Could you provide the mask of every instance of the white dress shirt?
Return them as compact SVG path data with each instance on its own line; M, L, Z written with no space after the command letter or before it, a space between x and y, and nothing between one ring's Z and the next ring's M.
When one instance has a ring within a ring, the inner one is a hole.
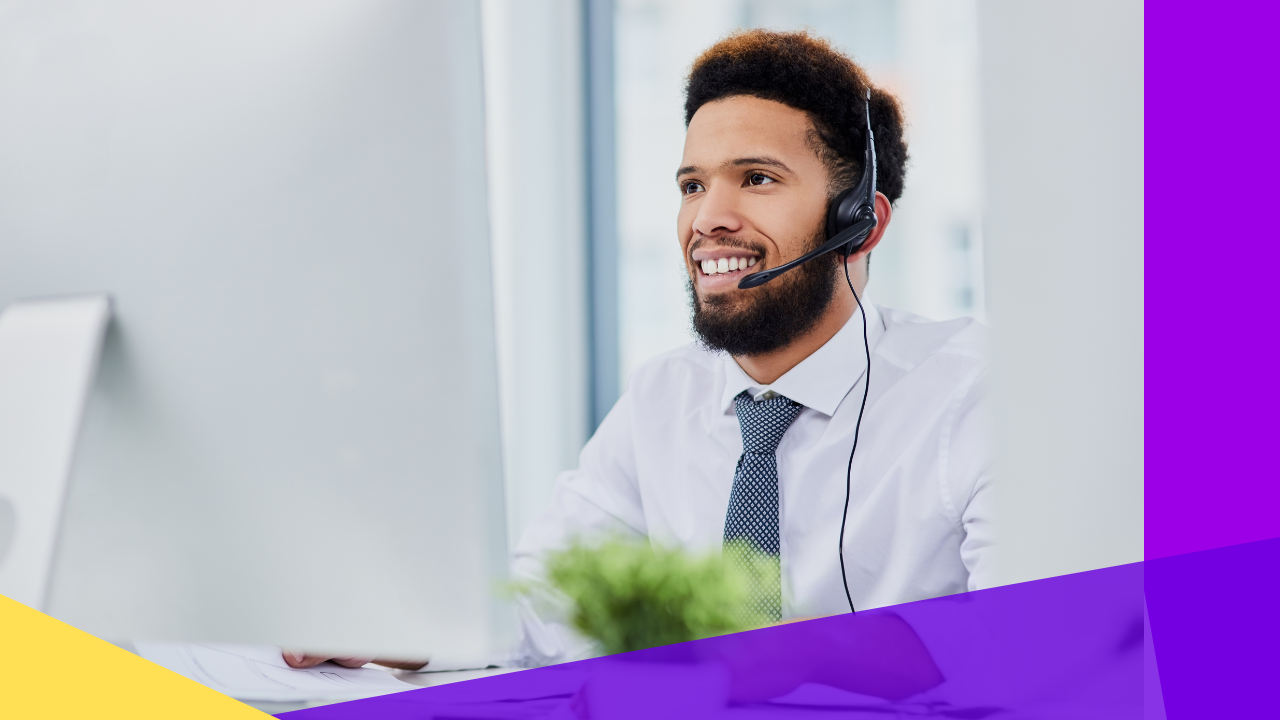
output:
M744 389L757 398L771 390L805 406L777 446L780 552L784 618L822 616L848 611L837 550L846 490L846 468L866 376L861 317L857 312L830 341L768 387L754 382L730 356L691 344L653 358L636 369L625 392L582 451L579 467L558 477L550 508L527 529L516 550L514 572L518 578L537 579L543 554L580 535L624 534L701 553L720 547L736 464L744 448L733 400ZM872 363L870 390L853 469L843 548L850 592L858 610L951 594L994 585L992 463L985 376L988 368L985 327L970 319L938 322L866 303ZM572 632L522 606L525 637L519 661L538 664L571 659L584 649Z

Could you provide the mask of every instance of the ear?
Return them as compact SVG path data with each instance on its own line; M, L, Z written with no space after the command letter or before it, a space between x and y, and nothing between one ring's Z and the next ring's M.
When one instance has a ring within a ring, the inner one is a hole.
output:
M892 216L892 209L889 201L886 196L878 191L875 196L875 211L878 223L876 227L869 235L857 252L848 257L848 263L860 263L878 244L886 231Z

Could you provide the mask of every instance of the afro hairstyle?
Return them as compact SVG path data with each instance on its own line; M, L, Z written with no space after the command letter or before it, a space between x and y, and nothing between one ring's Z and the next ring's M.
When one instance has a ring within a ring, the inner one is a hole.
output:
M733 33L704 51L694 62L686 83L685 118L686 127L700 107L711 102L737 96L752 96L784 104L807 113L814 127L811 143L831 175L831 197L855 185L861 173L865 140L865 92L871 88L870 115L875 142L878 190L894 204L903 192L908 153L904 138L904 121L897 97L872 85L864 70L828 42L804 32L783 32L755 29Z

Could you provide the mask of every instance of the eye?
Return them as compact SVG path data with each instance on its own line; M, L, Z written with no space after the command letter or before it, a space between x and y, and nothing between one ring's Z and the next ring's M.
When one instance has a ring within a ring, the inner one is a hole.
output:
M776 182L774 179L761 173L753 173L748 176L748 185L758 186Z
M700 182L694 181L689 181L684 183L683 183L681 187L683 194L692 194L705 191L704 187Z

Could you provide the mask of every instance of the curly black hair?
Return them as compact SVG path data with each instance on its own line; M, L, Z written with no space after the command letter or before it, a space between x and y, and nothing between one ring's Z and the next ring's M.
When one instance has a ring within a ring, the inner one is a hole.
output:
M781 32L757 29L733 33L703 52L694 62L686 83L685 122L687 126L698 109L706 103L741 95L775 101L807 113L814 126L812 145L832 175L831 197L856 184L862 168L865 138L864 99L867 87L871 90L870 113L876 151L877 188L894 204L903 192L908 152L904 137L904 123L899 101L892 94L871 84L866 73L848 57L832 47L826 40L801 32Z

